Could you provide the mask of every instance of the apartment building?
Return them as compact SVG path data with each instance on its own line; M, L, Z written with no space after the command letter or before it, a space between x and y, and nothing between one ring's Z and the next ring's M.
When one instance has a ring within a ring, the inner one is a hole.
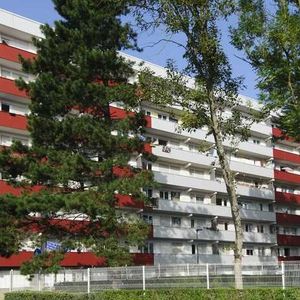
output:
M181 109L177 107L167 108L159 108L145 102L142 107L148 119L147 131L144 138L148 141L148 150L158 157L154 163L133 159L130 163L152 170L159 185L157 189L144 189L153 200L152 206L144 206L126 198L121 199L119 205L125 211L137 214L147 222L152 229L151 235L146 245L139 249L132 249L136 264L201 263L233 263L233 246L235 235L230 208L212 136L208 136L205 129L189 132L180 130ZM300 211L297 207L300 203L300 164L299 145L290 139L276 140L274 147L273 138L279 135L278 129L272 127L272 120L268 119L251 127L251 136L248 141L233 145L230 141L224 141L232 169L236 174L237 191L241 210L244 233L243 263L252 263L273 262L279 259L297 259L300 255L300 224ZM18 58L19 54L29 58L35 56L35 49L31 42L32 36L41 37L39 23L0 9L0 145L9 146L13 140L19 140L26 144L31 145L27 127L26 116L29 112L28 105L31 101L24 92L18 90L13 81L20 76L29 80L33 79L27 74L22 73ZM79 265L100 265L104 262L90 253L72 253L67 254L62 266L75 267ZM34 249L29 248L8 259L0 258L0 267L17 267L25 260L30 258ZM2 180L0 184L0 193L12 193L17 195L20 191L9 186ZM152 70L159 76L165 76L165 68L145 62L145 66ZM199 146L204 140L211 145L206 153L199 152ZM120 54L135 62L138 70L140 60L125 54ZM112 109L117 113L122 114L122 107L116 103ZM240 107L247 114L247 107Z

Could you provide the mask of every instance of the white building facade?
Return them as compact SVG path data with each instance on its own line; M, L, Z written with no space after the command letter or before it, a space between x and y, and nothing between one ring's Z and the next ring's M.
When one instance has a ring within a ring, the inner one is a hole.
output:
M140 263L156 264L179 263L232 263L235 235L230 206L217 157L212 136L207 136L206 129L189 132L180 130L181 109L159 108L146 102L142 108L149 121L145 137L150 145L149 149L158 159L154 162L137 162L141 167L153 170L156 181L161 185L156 189L144 189L153 200L153 205L135 210L152 228L152 234L144 248L134 250L145 256ZM275 262L278 256L300 256L300 241L294 241L291 250L283 250L289 246L277 246L277 234L287 231L288 225L276 224L276 210L295 215L295 224L288 231L300 235L300 210L295 202L291 205L275 204L276 196L286 194L286 188L292 186L292 194L300 195L300 171L299 144L287 141L276 143L277 155L274 162L274 145L273 140L274 130L269 119L251 127L251 135L248 141L232 146L228 140L225 144L232 170L236 173L237 192L239 196L244 233L243 263L259 264L263 262ZM13 80L21 76L28 80L34 79L29 75L22 73L18 57L18 53L28 58L35 56L35 49L31 42L32 36L41 37L40 24L36 22L0 9L0 145L9 146L14 139L20 140L25 144L31 145L25 115L29 113L28 105L31 101L26 94L15 87ZM281 167L282 161L278 156L293 153L294 162L284 161L284 167L293 167L295 178L293 183L279 179L276 174L283 171ZM145 62L145 66L152 70L159 76L164 76L165 68ZM0 181L0 193L17 193L3 181ZM199 146L204 140L211 144L211 150L205 153L198 152ZM123 54L128 59L135 61L138 70L139 59ZM276 179L276 193L273 185Z

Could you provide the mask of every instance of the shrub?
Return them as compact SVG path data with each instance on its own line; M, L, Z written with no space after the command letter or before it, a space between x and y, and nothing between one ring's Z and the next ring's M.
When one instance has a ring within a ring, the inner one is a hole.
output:
M259 289L247 289L240 291L232 289L212 289L208 290L204 289L174 289L148 290L144 292L140 290L112 290L88 295L86 294L59 293L51 292L19 292L9 293L5 295L5 300L137 300L141 299L146 300L221 300L259 300L263 299L272 300L296 300L300 299L300 289L288 289L284 290L277 288L261 288Z

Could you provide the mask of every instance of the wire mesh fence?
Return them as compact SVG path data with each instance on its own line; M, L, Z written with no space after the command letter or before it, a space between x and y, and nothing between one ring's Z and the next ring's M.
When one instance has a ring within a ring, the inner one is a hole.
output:
M143 290L147 289L172 288L232 288L235 286L234 265L206 264L183 264L179 265L168 265L138 266L107 268L67 269L61 269L57 274L36 274L32 277L21 275L19 270L8 270L0 271L0 290L8 291L23 290L45 290L79 292L88 293L112 289L132 289ZM279 287L283 288L300 286L300 262L280 262L273 264L249 265L243 265L242 270L242 277L244 288L265 287Z

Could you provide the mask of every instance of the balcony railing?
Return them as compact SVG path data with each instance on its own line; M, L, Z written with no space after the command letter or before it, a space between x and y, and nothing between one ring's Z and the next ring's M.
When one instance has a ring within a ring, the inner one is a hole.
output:
M154 171L155 180L160 183L174 186L179 187L186 189L193 189L197 191L218 192L216 193L228 194L224 183L214 180L209 180L187 176L174 174L163 172ZM237 188L237 193L242 196L246 196L248 197L264 199L273 200L275 196L274 191L270 189L258 188L246 186L238 185Z
M276 213L276 220L278 225L296 225L300 226L300 215L296 215L284 213Z
M282 192L275 192L275 199L277 203L288 204L295 204L299 205L300 203L300 196L299 194L295 194Z
M284 151L278 149L274 149L273 152L275 161L276 160L280 160L300 164L300 155Z
M3 43L0 43L0 59L3 59L14 62L19 63L19 55L26 59L33 59L36 55L30 52L23 50L7 45Z
M175 123L160 119L152 117L152 128L161 131L167 132L172 135L179 135L184 136L199 140L204 140L214 145L214 139L211 135L207 136L207 131L198 129L198 130L190 132L186 131L178 131L178 125ZM247 142L242 142L236 147L239 149L249 153L254 153L266 157L273 157L273 148L271 147L259 145L253 143ZM232 148L231 142L226 140L224 142L224 146Z
M0 111L0 127L5 127L18 130L27 131L27 119L25 116L13 114L11 113Z
M227 255L219 254L221 255L207 254L198 254L198 259L196 254L174 254L170 253L168 254L154 254L154 265L161 264L161 265L168 264L204 264L208 263L211 264L215 264L230 265L234 263L234 255ZM243 256L242 260L242 264L252 264L273 263L277 262L277 256L252 256Z
M286 171L274 170L274 174L275 180L291 183L300 185L300 175L287 172Z
M200 230L197 235L195 228L168 227L162 226L157 226L153 225L153 234L154 238L174 239L193 240L214 241L235 242L235 231L222 231L206 229ZM273 244L276 243L276 235L274 234L263 233L251 232L244 232L243 237L243 241L247 243Z
M190 214L211 216L215 216L227 218L232 218L231 212L231 208L217 205L210 204L206 204L191 202L175 201L159 199L158 202L158 209L162 211L181 213ZM271 222L275 222L276 220L275 213L273 212L245 209L241 209L241 215L242 219L247 220L255 220Z
M295 246L299 247L300 245L300 236L286 235L282 234L278 234L277 237L277 242L278 246Z
M22 98L29 98L25 91L21 91L16 87L15 82L14 80L9 79L2 77L0 77L0 95L3 94L7 96L7 95L14 96Z
M167 146L163 146L155 145L152 149L153 154L157 156L168 160L170 159L186 163L190 163L194 166L202 166L211 168L213 164L216 168L221 168L218 163L217 159L215 157L209 156L204 155L199 152L195 152L189 151ZM235 161L231 161L230 164L232 171L257 176L261 178L273 178L273 169L271 168L262 167L241 162Z

